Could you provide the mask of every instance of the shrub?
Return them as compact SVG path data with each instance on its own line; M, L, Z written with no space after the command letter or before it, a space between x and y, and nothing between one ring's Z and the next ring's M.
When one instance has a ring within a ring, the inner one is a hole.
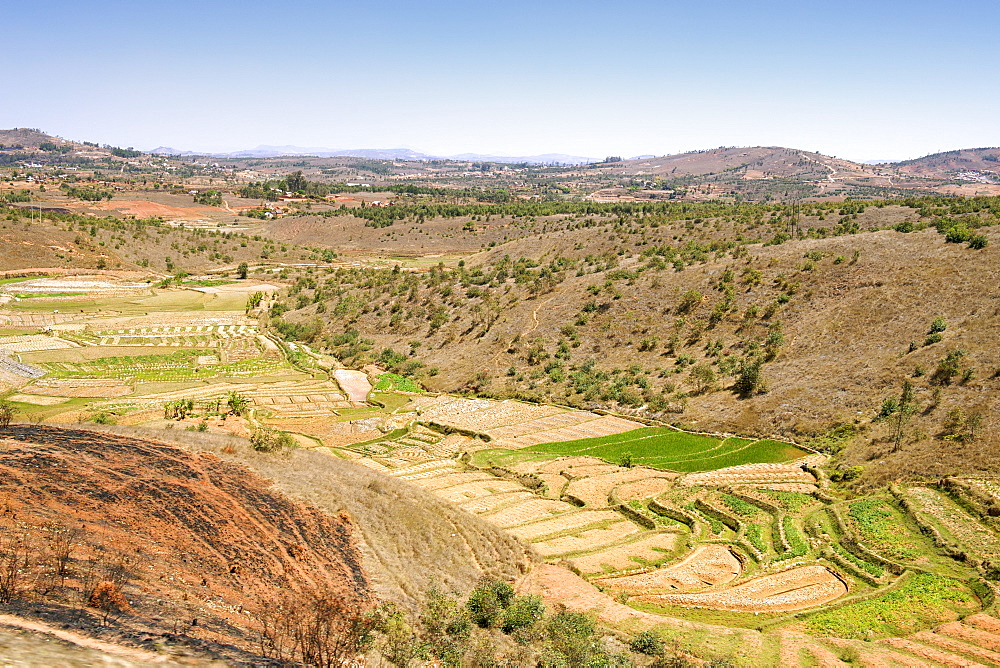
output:
M988 239L985 235L981 234L971 234L968 240L968 247L972 249L981 249L986 247L989 243Z
M931 378L931 381L940 385L946 385L950 384L952 380L961 370L962 366L962 362L966 354L964 350L960 349L956 349L948 353L945 357L940 360L937 368Z
M652 631L642 631L631 639L629 643L629 648L635 652L651 656L662 656L665 652L665 645L663 641L657 634Z
M132 607L125 598L120 589L115 583L107 581L101 581L94 588L88 600L88 605L102 612L102 623L107 624L108 620L132 611Z
M500 622L501 630L505 633L509 634L519 629L526 628L544 617L545 609L541 597L528 595L514 599L503 613Z
M91 419L93 423L101 425L113 425L117 424L117 419L113 414L102 411L95 414Z
M710 364L706 363L695 364L691 369L690 376L696 382L697 390L699 394L711 389L716 380L716 375Z
M947 324L944 318L939 316L935 318L932 322L929 330L931 334L942 332L946 330Z
M759 358L755 357L747 357L742 360L738 369L734 388L739 395L746 396L764 393L767 391L767 386L762 374L763 361Z
M271 452L287 448L294 447L295 441L289 433L282 432L270 427L259 427L252 432L250 436L250 444L253 449L259 452Z
M677 312L682 314L689 312L701 303L704 297L702 293L694 289L690 289L682 294L680 301L677 306Z
M506 610L514 600L514 589L510 584L504 581L484 578L472 592L466 602L466 607L473 622L483 628L495 627L499 625Z
M970 240L971 234L970 230L963 224L956 224L949 228L945 233L946 242L953 243L963 243Z

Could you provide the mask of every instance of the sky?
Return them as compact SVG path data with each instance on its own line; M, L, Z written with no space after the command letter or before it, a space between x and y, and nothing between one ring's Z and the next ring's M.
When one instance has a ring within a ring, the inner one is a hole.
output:
M1000 145L1000 40L995 38L1000 6L996 0L866 0L739 0L574 0L370 0L198 2L35 0L5 4L0 57L7 67L0 93L0 128L33 127L60 137L147 149L165 145L182 150L229 151L273 144L335 149L406 148L440 156L468 152L515 156L558 153L589 157L659 155L724 146L781 145L856 160L905 159L951 149Z

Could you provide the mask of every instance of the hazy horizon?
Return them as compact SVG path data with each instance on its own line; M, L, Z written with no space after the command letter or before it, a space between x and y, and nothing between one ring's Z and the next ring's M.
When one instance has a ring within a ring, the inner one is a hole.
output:
M0 48L7 61L24 64L0 109L0 127L37 127L61 137L149 149L163 145L182 151L231 152L262 145L349 148L405 148L432 155L478 154L520 156L555 153L587 157L661 155L726 146L785 146L861 161L909 159L941 151L1000 145L1000 93L993 85L1000 48L984 29L1000 18L1000 7L983 0L954 4L945 11L932 2L848 2L829 9L786 0L762 3L715 1L699 3L636 1L609 5L593 2L515 2L488 5L440 0L417 4L388 0L370 3L292 2L279 7L259 2L176 2L169 6L101 1L84 5L57 1L14 5L6 11L10 30Z

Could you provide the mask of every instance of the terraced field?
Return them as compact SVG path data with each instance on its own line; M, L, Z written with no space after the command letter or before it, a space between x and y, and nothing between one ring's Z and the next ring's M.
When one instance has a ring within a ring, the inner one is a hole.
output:
M746 665L847 665L840 657L850 656L861 665L990 665L1000 646L1000 636L960 620L970 614L982 625L993 619L976 611L992 608L992 590L975 570L940 553L912 516L918 500L949 509L950 522L977 522L973 517L956 515L957 505L941 492L912 488L903 491L915 500L909 509L888 496L840 500L813 468L824 463L821 455L806 455L794 461L740 464L709 471L672 472L644 466L620 467L604 451L601 458L577 454L562 456L535 448L510 449L465 436L459 452L413 465L389 454L364 456L386 474L406 479L528 541L545 561L574 569L573 593L548 592L615 620L634 619L652 627L674 628L677 617L699 629L702 618L759 631L736 631L732 656L747 656ZM409 428L437 432L442 425L422 411ZM451 415L474 414L489 408L478 402L464 408L449 399ZM909 604L921 606L906 624L885 611L908 609ZM700 434L685 440L695 451L709 444ZM985 561L991 540L981 538L976 553ZM955 523L946 536L970 536ZM586 589L588 580L607 593ZM756 660L775 651L771 663ZM740 448L749 441L729 441ZM714 449L727 441L715 438Z
M0 338L0 381L10 386L3 395L40 420L105 412L139 423L163 425L163 405L193 399L200 419L234 392L248 398L249 410L233 429L265 424L294 432L302 444L414 484L530 544L545 563L522 586L539 588L549 600L594 613L606 623L663 631L685 647L732 659L734 665L919 666L1000 664L1000 620L992 615L1000 570L1000 521L988 515L1000 502L1000 482L985 477L906 487L861 498L839 494L820 471L827 458L783 442L683 432L592 412L518 402L416 394L374 368L356 371L317 366L308 348L292 368L280 343L263 335L235 300L226 309L210 310L209 295L154 290L149 298L96 300L85 313L0 311L0 320L53 330ZM143 309L157 303L170 313ZM220 419L210 429L231 428Z
M613 462L620 462L629 457L632 463L668 470L688 472L711 471L725 467L749 463L782 462L805 456L807 452L791 444L765 439L757 441L732 437L724 438L690 433L662 427L647 427L607 436L535 445L525 448L531 452L569 456L582 455L598 457Z
M0 354L7 354L48 350L57 350L75 347L72 342L49 336L37 334L33 335L7 336L0 337Z
M483 399L468 400L445 396L421 397L413 402L413 407L423 420L452 428L483 434L497 447L520 448L551 441L568 441L585 437L615 434L641 427L639 423L616 417L550 406L543 406L508 400L502 401Z

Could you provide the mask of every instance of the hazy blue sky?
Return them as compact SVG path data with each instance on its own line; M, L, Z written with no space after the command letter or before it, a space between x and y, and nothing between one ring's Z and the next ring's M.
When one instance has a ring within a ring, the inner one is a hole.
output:
M943 149L1000 145L1000 4L997 0L909 1L720 0L528 1L377 0L193 2L35 0L4 4L0 53L7 70L0 91L0 127L36 127L67 138L147 148L166 145L182 149L231 150L264 144L348 148L408 148L438 154L477 152L517 155L557 152L588 156L662 154L727 145L784 145L858 160L914 157Z

